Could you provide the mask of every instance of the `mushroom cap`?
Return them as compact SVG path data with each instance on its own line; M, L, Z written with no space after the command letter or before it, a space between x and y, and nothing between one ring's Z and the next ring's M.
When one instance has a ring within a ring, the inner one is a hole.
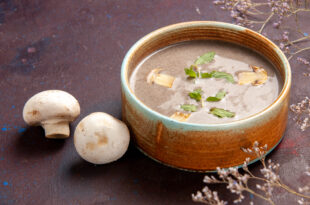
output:
M58 90L46 90L48 91L43 91L31 97L26 103L23 110L23 117L25 122L29 125L34 125L55 124L63 122L70 122L74 120L79 116L80 112L80 107L78 101L70 94L64 91Z
M83 118L77 126L74 135L74 144L77 151L80 156L87 161L96 164L103 164L115 161L123 156L126 151L127 151L130 139L129 131L126 124L110 115L102 112L95 112Z

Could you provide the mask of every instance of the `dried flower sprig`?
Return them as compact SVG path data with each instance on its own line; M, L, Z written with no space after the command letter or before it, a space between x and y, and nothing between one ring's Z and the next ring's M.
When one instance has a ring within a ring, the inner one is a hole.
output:
M227 169L217 168L218 178L211 176L205 176L203 181L208 184L219 183L227 184L226 188L230 190L230 192L238 195L238 198L233 203L238 203L242 202L245 197L243 193L247 192L264 200L271 204L275 204L272 199L272 193L275 188L282 188L290 193L302 197L298 201L299 204L304 204L310 202L310 196L302 194L309 191L309 186L307 186L300 188L296 191L292 189L283 183L280 178L279 173L280 164L272 162L271 158L266 162L265 156L267 149L267 145L263 146L259 146L259 142L254 142L253 147L251 148L243 148L242 150L249 155L253 155L259 159L263 167L260 171L263 176L261 177L256 176L248 169L248 165L250 161L250 158L246 158L243 165L242 170L237 168L232 167ZM202 192L198 191L196 194L192 194L193 201L212 205L216 204L223 205L228 203L218 198L218 193L209 189L206 185L202 190ZM256 185L256 190L250 187L248 183L250 180L254 180L258 182ZM309 171L307 169L306 175ZM254 204L251 201L250 204Z
M310 62L306 59L301 57L297 57L297 61L298 61L305 65L310 65Z
M306 13L306 16L310 12L308 0L303 1L297 0L267 0L264 2L255 2L252 0L214 0L213 3L219 6L222 10L226 10L230 12L230 15L233 19L235 24L251 28L257 29L259 33L263 33L266 26L271 25L275 29L283 30L282 26L285 27L285 22L289 22L290 17L295 20L296 32L302 36L294 40L290 40L288 31L283 31L282 39L272 39L278 41L280 47L288 56L289 60L298 54L310 50L310 46L300 47L300 43L305 41L310 40L310 36L305 32L301 31L301 27L299 24L299 13Z
M294 118L295 121L302 131L305 131L309 126L310 128L310 120L309 122L310 114L310 99L307 97L305 97L302 101L296 104L292 104L290 107L291 111L293 111L296 115Z
M216 191L211 191L206 185L202 190L202 192L198 191L197 192L195 196L193 193L192 197L193 201L198 202L199 202L211 205L225 205L228 203L224 201L219 199L218 194Z

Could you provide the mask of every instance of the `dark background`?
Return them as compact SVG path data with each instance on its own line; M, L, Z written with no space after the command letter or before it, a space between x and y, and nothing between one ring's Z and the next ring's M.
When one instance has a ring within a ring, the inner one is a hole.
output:
M228 13L213 5L211 0L127 0L75 0L70 1L62 0L45 1L31 0L0 0L0 204L67 204L90 204L94 205L105 204L194 204L191 200L191 194L204 187L202 181L204 174L181 171L161 165L144 156L132 144L123 158L111 164L96 166L83 161L75 151L72 137L66 140L51 140L44 138L44 131L39 127L27 127L22 118L22 109L27 99L38 92L49 89L58 89L67 91L77 98L81 106L81 115L71 126L71 133L82 118L94 111L103 111L121 118L120 69L123 58L130 47L140 38L150 32L163 26L184 21L201 20L212 20L232 22ZM284 182L295 189L310 182L303 173L310 160L310 143L309 130L301 132L293 121L294 114L290 111L288 125L283 141L269 158L281 164L280 175ZM308 68L292 60L293 78L291 103L300 102L309 92L309 77L304 76L302 72L310 72ZM279 204L296 204L296 198L281 190L275 190L273 200ZM212 185L211 188L218 191L221 198L230 201L236 197L225 190L225 186ZM259 173L260 164L250 166L254 173ZM306 28L310 28L309 15L303 22ZM255 204L266 204L260 200L254 199ZM254 196L246 195L248 199L242 204L248 204L248 200Z

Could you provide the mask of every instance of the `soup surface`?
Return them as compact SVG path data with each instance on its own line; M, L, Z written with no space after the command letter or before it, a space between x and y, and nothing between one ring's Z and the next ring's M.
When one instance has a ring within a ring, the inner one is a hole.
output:
M180 120L192 123L209 124L229 122L245 118L261 111L275 101L282 87L282 81L278 73L270 62L252 50L233 44L216 41L191 41L170 46L153 53L142 61L135 69L130 77L130 87L139 100L143 102L148 107L160 113L169 117L176 113L186 114L186 119ZM267 80L260 84L254 82L250 83L240 84L241 73L247 73L243 77L254 73L253 66L263 68L267 73ZM158 68L163 69L158 72L164 80L167 75L169 80L174 79L171 87L148 81L151 71ZM208 61L201 64L197 63L197 59L201 58L205 53ZM185 72L185 68L196 73L196 77L191 77ZM225 75L221 77L211 76L212 71ZM220 113L210 112L216 108ZM202 78L203 73L207 73L207 78ZM199 96L195 95L190 96L190 93L199 93ZM211 99L207 101L207 97L216 97L220 97ZM228 80L226 74L234 79ZM208 57L208 53L213 55Z

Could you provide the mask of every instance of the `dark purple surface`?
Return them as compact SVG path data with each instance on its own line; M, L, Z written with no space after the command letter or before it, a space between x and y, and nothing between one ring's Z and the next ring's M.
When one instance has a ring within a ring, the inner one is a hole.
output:
M205 174L185 172L163 166L147 158L132 145L123 158L116 162L100 166L95 166L82 160L75 151L72 137L66 140L53 140L45 139L43 130L38 127L27 127L22 118L22 108L27 99L38 92L49 89L59 89L67 91L77 98L81 106L81 115L71 126L71 133L81 119L92 112L99 111L106 112L121 118L120 69L123 57L132 44L144 35L160 27L179 22L195 20L214 20L231 22L229 15L213 5L211 1L200 0L186 1L170 0L144 1L134 0L70 1L56 0L52 1L0 0L0 160L0 204L162 204L193 204L190 194L203 187L202 179ZM302 174L310 159L310 144L309 131L301 132L294 123L292 113L290 113L287 131L281 145L270 155L271 159L282 164L280 173L284 182L295 188L308 182ZM302 75L307 69L293 61L293 85L291 102L299 102L309 91L309 78ZM295 204L295 198L287 195L282 191L275 191L275 201L281 204ZM213 185L223 199L230 201L236 197L228 193L223 186ZM260 167L257 163L250 167L257 174ZM255 199L256 204L265 204ZM247 196L246 205L251 196Z

